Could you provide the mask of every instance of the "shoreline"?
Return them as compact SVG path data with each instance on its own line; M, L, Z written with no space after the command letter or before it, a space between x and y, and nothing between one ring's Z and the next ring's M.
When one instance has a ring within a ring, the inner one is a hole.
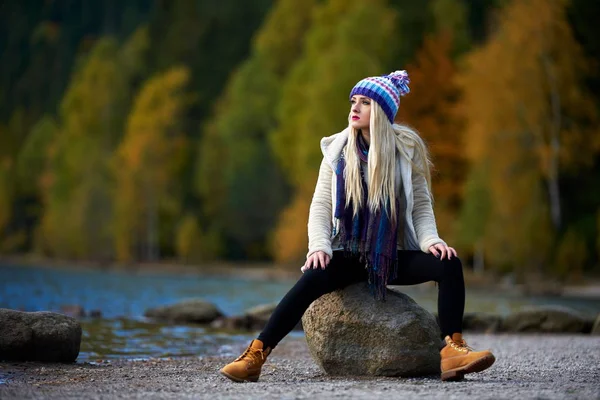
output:
M300 267L292 268L291 264L281 265L265 262L261 263L257 262L250 263L238 262L213 262L202 265L162 261L150 263L127 263L69 260L61 260L31 255L15 256L0 255L0 266L5 265L29 268L39 268L69 271L101 271L111 273L121 273L137 275L162 275L167 274L181 276L203 276L236 277L251 280L282 281L296 280L301 276ZM489 275L479 275L474 273L469 269L464 269L465 284L468 288L499 293L509 293L526 296L550 296L571 298L600 299L600 279L594 275L586 278L581 284L561 284L545 282L536 282L529 286L522 284L504 282ZM425 283L414 287L420 287L425 290L430 289L432 283Z

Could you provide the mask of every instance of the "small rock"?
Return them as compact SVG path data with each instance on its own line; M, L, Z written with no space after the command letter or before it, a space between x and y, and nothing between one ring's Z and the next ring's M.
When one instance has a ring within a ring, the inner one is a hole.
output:
M237 330L242 330L259 331L263 329L267 323L277 304L271 303L256 306L247 310L244 314L240 315L227 317L223 316L216 319L211 323L211 327L216 329ZM302 324L300 320L293 329L302 331Z
M60 312L63 314L76 318L83 318L87 315L83 307L79 305L61 305L60 308Z
M211 322L211 327L216 329L235 330L249 330L251 323L247 317L243 316L239 316L225 317L223 316L218 318Z
M270 303L256 306L251 308L247 310L244 314L249 320L249 329L258 330L263 329L277 305L276 303Z
M171 305L148 309L144 314L147 317L159 320L182 323L192 323L207 324L224 315L213 304L200 299L190 299Z
M600 335L600 314L599 314L596 319L591 330L591 334L594 335Z
M264 328L277 306L277 303L270 303L256 306L249 309L243 314L248 320L249 325L248 329L253 330L261 330ZM301 331L303 329L301 320L294 326L293 330Z
M502 321L501 328L503 331L514 332L534 332L557 333L581 333L586 330L587 322L586 318L576 311L566 307L558 306L550 306L546 307L529 308L508 316Z
M483 313L465 313L463 317L463 330L467 331L476 332L484 332L489 333L496 332L500 328L502 321L501 317L494 315L487 314Z

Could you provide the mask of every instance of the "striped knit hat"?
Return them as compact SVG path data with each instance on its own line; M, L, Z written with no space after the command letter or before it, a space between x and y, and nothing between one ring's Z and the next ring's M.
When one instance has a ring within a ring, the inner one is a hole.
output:
M377 77L368 77L358 82L350 92L350 98L354 95L362 95L370 98L379 104L392 124L399 107L400 97L410 92L408 85L410 82L407 72L404 70L391 72L390 74Z

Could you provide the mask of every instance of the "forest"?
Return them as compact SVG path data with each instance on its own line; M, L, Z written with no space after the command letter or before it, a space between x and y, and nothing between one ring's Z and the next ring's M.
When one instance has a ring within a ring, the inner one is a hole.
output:
M362 78L406 68L411 78L411 93L402 99L396 121L416 128L429 146L434 164L433 181L434 207L441 237L457 249L468 266L485 273L512 274L521 280L534 273L567 282L600 275L600 40L600 2L581 0L376 0L353 2L338 0L165 0L91 1L2 0L0 10L0 255L16 256L33 254L50 259L127 263L174 262L201 266L213 262L264 262L297 268L306 255L308 211L321 159L319 140L347 127L348 92Z

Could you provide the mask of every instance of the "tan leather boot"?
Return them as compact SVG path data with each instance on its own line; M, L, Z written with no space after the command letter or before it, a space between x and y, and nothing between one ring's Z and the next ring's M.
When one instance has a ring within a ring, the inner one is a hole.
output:
M226 377L236 382L250 381L254 382L258 381L261 371L263 365L271 351L270 347L265 349L262 341L255 339L251 343L244 353L231 363L227 365L220 370L220 373Z
M445 336L446 346L440 351L441 359L441 381L455 381L462 380L465 374L483 371L488 368L494 363L495 359L494 355L489 350L481 351L475 351L466 345L466 343L462 338L462 334L456 333L451 336Z

